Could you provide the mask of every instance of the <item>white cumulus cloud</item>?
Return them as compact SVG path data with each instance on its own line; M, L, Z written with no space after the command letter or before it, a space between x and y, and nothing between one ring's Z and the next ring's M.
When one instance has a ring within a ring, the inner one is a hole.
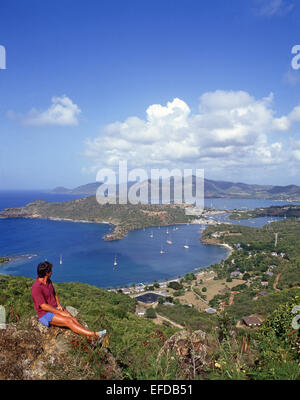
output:
M274 140L273 132L281 133L289 130L293 123L300 122L300 106L295 107L288 115L278 116L273 104L273 92L259 100L244 91L218 91L204 93L200 98L199 111L193 114L187 103L181 99L175 98L165 105L157 104L150 105L145 112L145 118L130 117L123 121L115 122L104 127L96 138L86 140L84 153L91 162L94 168L111 167L117 167L119 160L127 160L130 167L148 167L217 168L278 165L288 158L288 154L284 150L281 142Z
M73 126L78 125L78 117L81 112L80 108L75 104L74 104L70 98L65 95L61 97L53 97L51 100L52 104L47 110L43 111L37 111L36 109L32 109L24 120L23 123L27 125L36 126L52 125L63 126Z

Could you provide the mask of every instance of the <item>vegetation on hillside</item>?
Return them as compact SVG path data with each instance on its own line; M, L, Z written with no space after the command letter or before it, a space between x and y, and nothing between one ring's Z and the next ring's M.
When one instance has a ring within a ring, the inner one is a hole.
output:
M205 231L202 237L203 242L209 241L213 234L218 233L218 239L214 238L214 243L228 243L234 250L230 256L224 262L211 266L217 273L219 278L230 278L233 271L239 271L247 281L247 286L253 290L253 292L264 289L262 282L264 282L268 292L277 289L285 289L300 286L300 221L292 218L271 223L261 228L255 228L238 225L220 225L217 227L208 227ZM276 289L273 288L276 280Z
M7 218L45 218L68 219L78 221L103 222L108 222L115 225L114 232L106 235L104 239L109 240L120 239L126 235L128 231L149 226L170 225L178 223L186 223L196 217L187 215L186 216L184 207L176 204L139 204L135 205L129 204L106 204L102 205L98 203L95 196L91 196L85 198L64 202L56 202L36 201L30 203L24 207L5 209L0 213L0 217Z
M229 219L233 219L239 220L252 218L263 217L300 217L300 206L295 205L283 206L272 206L265 208L259 208L252 210L238 210L233 212L229 217Z
M65 306L70 305L78 309L79 313L79 319L87 323L91 330L107 329L110 336L110 350L121 367L125 379L159 379L168 378L156 363L155 359L164 341L174 333L176 329L165 326L156 327L149 319L143 319L135 315L136 300L124 294L109 292L94 286L76 282L77 283L53 283L60 300L61 304ZM21 328L29 317L35 315L30 290L34 280L29 278L0 275L0 304L5 306L7 315L7 323L17 322ZM85 356L84 350L78 347L77 356ZM175 378L176 374L171 376Z

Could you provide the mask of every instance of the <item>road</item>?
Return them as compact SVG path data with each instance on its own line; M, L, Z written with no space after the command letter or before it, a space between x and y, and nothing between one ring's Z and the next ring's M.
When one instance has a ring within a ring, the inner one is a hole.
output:
M164 320L168 322L174 326L180 329L186 329L183 326L176 323L169 319L158 314L156 314L158 319L160 319Z

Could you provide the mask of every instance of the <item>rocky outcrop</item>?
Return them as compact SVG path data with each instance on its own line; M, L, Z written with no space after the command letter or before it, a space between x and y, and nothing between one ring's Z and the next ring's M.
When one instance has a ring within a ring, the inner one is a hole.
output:
M0 380L31 380L84 379L122 379L122 373L109 349L100 346L92 347L87 340L67 329L50 326L49 328L41 324L37 317L32 317L27 321L26 326L20 326L17 324L8 324L6 329L0 330Z
M190 332L186 330L182 330L177 332L166 341L158 354L157 361L164 356L171 355L175 356L178 360L180 368L186 380L187 379L195 379L196 375L202 374L206 367L210 362L210 356L215 346L211 336L200 330Z

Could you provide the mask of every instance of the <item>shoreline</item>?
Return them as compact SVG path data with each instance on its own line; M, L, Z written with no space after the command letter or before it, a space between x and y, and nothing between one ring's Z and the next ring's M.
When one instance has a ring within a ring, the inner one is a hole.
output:
M198 239L200 240L202 244L212 245L225 247L228 251L227 256L226 254L225 260L230 257L234 250L231 246L225 243L206 243L201 241L201 237ZM193 271L185 272L188 273L192 273L196 276L203 274L205 270L209 270L213 264L210 265L202 268L200 267L195 267ZM183 277L176 276L178 277L168 279L166 282L166 280L160 281L156 281L160 284L166 284L166 285L170 282L174 281L178 281ZM124 286L119 286L121 290L126 288L126 286L131 287L130 284L128 284ZM139 282L142 283L145 287L152 284L154 282L147 283ZM138 284L134 282L133 282L136 286ZM108 289L103 289L106 290L110 290ZM159 288L162 289L164 288Z
M220 244L222 243L218 244L215 244L221 246L222 246L227 248L229 252L228 256L226 258L230 257L234 250L233 247L232 247L229 245L225 243Z
M114 225L110 222L106 221L96 221L80 220L76 220L68 218L48 217L50 218L36 218L39 219L47 219L57 221L63 221L79 223L87 223L104 224L110 224ZM27 217L30 218L32 217Z
M48 217L50 218L32 217L23 217L21 218L36 219L40 219L57 221L81 223L107 224L115 227L115 229L119 226L112 223L107 221L96 221L80 220L76 220L68 218ZM151 225L143 227L138 227L130 230L126 233L128 234L130 231L146 229L157 227L167 227L181 225L193 225L193 222L185 223L187 222L180 222L166 225ZM0 267L10 262L17 261L21 259L30 258L30 259L38 255L34 254L24 254L26 255L9 256L9 261L4 262ZM233 251L232 247L226 244L216 243L206 243L201 241L201 235L199 239L203 244L208 244L226 247L228 252L225 258L226 259L231 255ZM200 274L209 269L212 266L208 266L200 267L196 267L192 270L185 273L192 273L196 275ZM168 278L168 280L158 281L158 283L168 284L168 282L181 280L178 276L172 278ZM130 287L133 283L137 285L142 282L132 282L118 287L122 289L126 288L126 286ZM209 226L211 223L203 223L197 222L197 224ZM153 281L148 283L143 283L144 286L152 285ZM105 290L109 290L109 287L101 289ZM110 241L121 240L119 239L114 239ZM105 236L101 239L105 241ZM111 235L113 232L107 234ZM4 219L9 219L8 217Z

